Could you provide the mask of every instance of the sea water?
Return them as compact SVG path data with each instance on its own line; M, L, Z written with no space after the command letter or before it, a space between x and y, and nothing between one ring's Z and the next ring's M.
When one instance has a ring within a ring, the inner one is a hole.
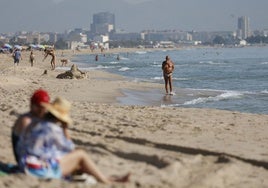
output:
M163 89L159 90L158 89L146 91L122 90L127 96L118 99L121 104L171 106L178 107L192 107L222 109L226 110L255 113L264 114L268 114L268 46L260 47L224 48L186 48L178 50L144 51L142 49L132 53L106 54L99 54L99 59L95 62L95 55L78 55L73 60L74 63L78 64L79 68L87 70L102 70L121 75L134 82L150 82L163 84ZM175 64L175 70L173 74L173 85L176 95L172 96L165 95L164 84L161 67L166 55L169 55ZM120 60L116 60L119 54Z

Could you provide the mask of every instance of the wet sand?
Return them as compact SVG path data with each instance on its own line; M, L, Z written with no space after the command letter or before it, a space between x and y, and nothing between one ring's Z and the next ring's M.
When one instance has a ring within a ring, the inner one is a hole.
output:
M118 97L117 99L120 104L127 105L141 105L148 106L171 107L187 107L190 102L199 98L215 97L221 94L221 92L210 91L204 90L194 90L188 89L174 88L176 92L175 91L175 95L172 95L166 94L164 88L155 88L153 89L148 90L128 89L122 89L123 96Z

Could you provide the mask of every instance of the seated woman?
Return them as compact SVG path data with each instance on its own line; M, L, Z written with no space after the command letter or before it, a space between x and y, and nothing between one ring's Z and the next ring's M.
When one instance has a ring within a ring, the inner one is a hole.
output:
M42 104L48 111L43 121L29 126L21 137L17 149L19 156L19 164L21 169L30 174L43 178L60 178L68 176L78 171L84 173L94 176L98 181L103 183L122 182L127 182L129 178L129 174L122 177L116 178L107 177L99 171L94 162L89 157L85 151L80 149L75 150L75 146L70 137L67 130L68 125L72 123L72 120L69 115L71 105L67 100L58 97L52 104Z
M18 155L16 150L20 135L21 135L28 126L32 123L40 121L44 116L46 113L46 109L40 104L43 103L49 103L50 99L48 92L42 89L37 89L33 94L30 100L30 111L23 114L19 116L17 120L15 122L11 132L12 144L13 151L17 164L18 162Z

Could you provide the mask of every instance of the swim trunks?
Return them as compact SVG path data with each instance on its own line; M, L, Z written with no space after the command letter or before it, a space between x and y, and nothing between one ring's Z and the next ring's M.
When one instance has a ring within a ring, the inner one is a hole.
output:
M167 78L172 76L172 73L164 73L164 77Z

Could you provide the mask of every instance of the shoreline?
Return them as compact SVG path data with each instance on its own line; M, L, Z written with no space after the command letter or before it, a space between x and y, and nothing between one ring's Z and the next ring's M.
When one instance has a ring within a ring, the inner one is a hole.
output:
M163 99L166 98L164 91L164 85L163 80L157 80L158 83L154 83L156 82L149 79L142 81L141 80L138 82L146 82L156 84L155 86L157 87L157 89L146 92L134 88L132 93L131 90L127 90L125 93L123 88L122 93L126 96L125 99L121 97L117 100L120 104L137 105L149 105L177 107L185 107L218 109L243 112L257 114L267 114L267 111L261 110L266 108L258 108L257 106L254 108L247 108L247 102L239 107L239 100L237 105L232 105L232 99L236 97L235 95L241 95L241 98L245 98L249 97L253 98L253 96L248 96L248 94L242 90L234 91L230 90L218 89L200 89L182 88L174 86L174 90L177 95L172 97L172 101L171 99L170 102L164 102L168 100ZM89 69L101 69L101 71L108 72L114 72L114 67L110 67L113 69L105 69L106 67L109 68L110 66L109 62L105 62L103 65L100 60L100 64L92 62L94 64L93 68L89 65ZM131 81L135 81L135 78L126 76L126 80ZM82 59L88 57L93 59L94 56L83 56ZM131 49L133 54L139 49ZM168 53L170 52L163 52L164 49L156 49L161 50L162 54ZM75 58L75 62L76 60L79 64L79 58ZM113 74L121 75L121 73L117 71L118 72ZM80 66L88 67L88 64ZM226 106L225 107L222 101L225 101ZM169 49L172 50L182 50L180 49ZM123 58L127 54L122 54ZM125 49L125 51L129 51L129 49ZM86 67L84 70L88 70ZM124 76L127 73L123 73ZM123 66L128 66L127 64ZM228 104L228 99L230 101ZM109 53L113 53L112 51ZM155 54L159 52L153 53ZM139 78L136 79L139 80ZM156 86L158 84L159 86Z
M49 92L52 100L57 96L62 96L72 102L71 116L75 122L69 128L73 140L77 146L85 149L90 157L96 162L101 171L108 175L123 174L127 172L132 173L129 183L117 187L165 187L170 188L185 187L204 187L209 188L216 187L220 188L231 187L268 187L268 149L267 128L268 115L263 115L212 109L169 107L134 105L121 105L116 102L116 97L122 97L124 92L134 89L148 91L145 97L149 98L151 90L163 89L163 85L143 82L131 82L118 75L100 71L87 71L87 79L57 79L56 75L65 71L58 69L50 72L50 57L42 63L43 53L35 52L36 61L31 68L28 59L29 53L24 52L21 64L15 68L11 56L0 54L0 121L2 125L0 136L0 166L15 163L12 151L10 132L17 115L26 112L29 108L29 99L33 91L41 87ZM0 176L0 187L62 187L67 186L73 188L87 186L80 182L70 182L54 180L46 181L20 174L10 174ZM44 70L48 71L48 75L43 75ZM98 183L97 187L107 187ZM65 50L64 55L69 55ZM70 62L67 67L71 66Z

